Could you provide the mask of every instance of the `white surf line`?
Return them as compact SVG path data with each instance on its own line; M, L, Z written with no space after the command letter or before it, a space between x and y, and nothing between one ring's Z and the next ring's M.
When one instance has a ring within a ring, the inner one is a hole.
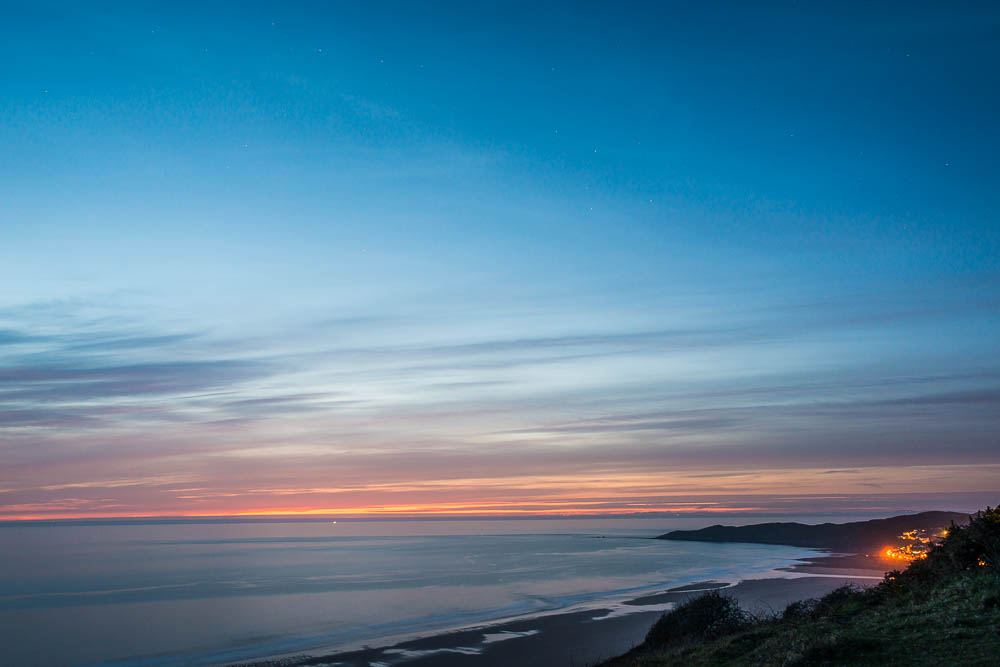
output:
M685 586L681 586L674 589L668 589L663 591L662 594L670 593L673 594L678 594L700 592L705 592L717 590L724 590L735 586L743 579L738 581L718 582L724 585L713 586L702 588L689 588ZM684 590L677 590L677 588L682 589Z
M540 630L534 629L520 632L512 631L503 631L496 633L484 633L482 643L487 644L523 637L531 636L539 634Z
M664 612L672 610L676 605L675 601L650 605L622 605L611 610L606 614L602 616L594 616L591 620L598 621L627 616L638 613L653 612Z
M482 648L460 646L458 647L446 647L431 649L414 649L390 648L382 650L382 654L387 656L400 657L404 659L414 659L442 653L454 653L464 655L480 655L484 652ZM483 645L525 637L532 636L539 634L540 630L535 629L524 631L502 631L494 633L483 633L481 642Z
M405 649L393 648L382 650L383 654L398 656L408 659L418 658L441 653L455 653L465 655L480 655L483 650L472 647L443 647L445 648L427 649Z
M772 578L793 579L816 577L846 579L862 579L882 581L885 577L870 575L838 574L818 573L796 572L784 572L780 575Z

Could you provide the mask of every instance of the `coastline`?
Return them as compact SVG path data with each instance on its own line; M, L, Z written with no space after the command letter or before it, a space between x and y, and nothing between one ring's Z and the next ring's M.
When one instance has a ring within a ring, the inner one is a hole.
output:
M513 664L523 667L546 666L585 667L598 664L627 652L642 642L650 626L665 612L677 603L712 589L721 590L737 598L745 609L758 614L778 613L791 602L820 596L843 585L868 586L880 582L885 570L870 568L872 561L862 554L806 557L791 566L775 569L767 576L730 582L707 580L674 587L626 600L618 605L565 611L444 632L382 646L323 654L299 655L230 663L230 667L289 667L329 665L348 667L391 667L397 665L417 667L496 667Z
M871 576L873 572L880 575L885 572L905 566L874 556L858 553L848 554L834 554L801 558L796 564L780 569L784 571L799 573L828 575L855 574L862 576Z

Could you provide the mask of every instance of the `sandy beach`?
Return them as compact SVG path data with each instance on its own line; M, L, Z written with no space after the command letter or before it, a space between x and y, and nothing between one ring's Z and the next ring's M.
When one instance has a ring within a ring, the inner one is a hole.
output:
M821 556L802 559L796 564L782 570L790 572L821 575L880 576L885 572L894 569L905 569L906 563L888 561L876 554L844 554L840 555Z
M708 590L718 589L736 597L744 608L754 613L767 614L781 612L790 602L820 596L842 585L869 586L882 579L883 570L870 568L872 561L857 557L832 556L808 559L786 570L787 575L731 582L705 581L672 588L628 600L613 608L598 608L539 616L440 634L384 646L323 655L299 656L240 664L256 667L279 667L333 665L348 667L377 667L399 665L418 667L489 667L516 664L522 667L587 667L624 653L640 643L651 625L672 605Z

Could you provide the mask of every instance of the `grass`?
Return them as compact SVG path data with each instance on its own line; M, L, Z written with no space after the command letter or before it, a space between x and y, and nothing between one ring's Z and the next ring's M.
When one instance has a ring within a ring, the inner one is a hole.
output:
M948 536L923 560L913 562L904 572L889 572L882 583L869 589L842 587L819 599L793 603L782 614L757 618L741 610L735 599L715 592L689 600L663 616L653 627L640 647L621 657L604 664L608 667L662 667L668 665L958 665L1000 665L1000 510L987 508L964 527L953 526Z

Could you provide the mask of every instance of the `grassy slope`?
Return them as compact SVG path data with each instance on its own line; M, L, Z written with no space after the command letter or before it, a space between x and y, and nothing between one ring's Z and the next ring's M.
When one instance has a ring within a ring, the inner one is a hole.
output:
M968 527L958 528L925 560L914 563L906 571L888 574L884 582L868 590L838 589L820 600L793 604L781 616L764 619L748 618L730 598L716 594L693 599L667 614L652 628L643 646L605 665L609 667L657 667L665 665L941 665L1000 665L1000 511L989 509L972 520Z

